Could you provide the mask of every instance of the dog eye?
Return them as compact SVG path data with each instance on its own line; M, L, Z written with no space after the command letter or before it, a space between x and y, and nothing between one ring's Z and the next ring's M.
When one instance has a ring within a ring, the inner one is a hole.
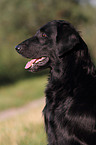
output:
M42 33L42 37L46 37L48 36L44 33Z

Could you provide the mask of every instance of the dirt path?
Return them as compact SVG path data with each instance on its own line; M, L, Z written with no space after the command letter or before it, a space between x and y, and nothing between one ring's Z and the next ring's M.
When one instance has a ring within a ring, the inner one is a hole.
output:
M13 108L3 111L0 112L0 121L3 121L10 118L15 116L18 115L22 114L28 111L28 110L32 110L30 109L34 110L41 106L42 106L43 109L45 102L44 98L45 100L44 96L43 98L33 101L26 105L22 107L18 108Z

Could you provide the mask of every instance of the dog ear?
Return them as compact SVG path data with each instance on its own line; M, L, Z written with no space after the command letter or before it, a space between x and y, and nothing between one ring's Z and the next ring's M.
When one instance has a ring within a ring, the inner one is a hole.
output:
M65 54L67 52L71 50L79 43L79 39L78 34L74 28L72 28L68 25L64 25L60 24L62 25L58 24L60 25L57 27L57 35L56 39L57 45L57 50L56 50L59 56L61 56Z

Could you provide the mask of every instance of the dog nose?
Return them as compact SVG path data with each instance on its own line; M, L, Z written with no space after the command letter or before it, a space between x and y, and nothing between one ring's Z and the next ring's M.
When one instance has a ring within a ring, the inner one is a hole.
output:
M21 50L21 46L19 45L18 45L14 48L19 52Z

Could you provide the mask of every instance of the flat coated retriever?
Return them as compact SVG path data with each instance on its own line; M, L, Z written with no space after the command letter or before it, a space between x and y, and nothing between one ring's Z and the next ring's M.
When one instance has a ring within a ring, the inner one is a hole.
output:
M96 145L96 73L95 68L91 60L88 50L87 46L79 34L71 24L65 21L61 20L56 20L49 22L38 30L35 36L24 41L16 46L16 50L22 55L27 58L33 59L26 64L25 69L30 70L28 71L35 72L46 68L50 68L50 75L46 91L46 103L45 107L43 111L44 115L46 131L48 136L48 145Z

